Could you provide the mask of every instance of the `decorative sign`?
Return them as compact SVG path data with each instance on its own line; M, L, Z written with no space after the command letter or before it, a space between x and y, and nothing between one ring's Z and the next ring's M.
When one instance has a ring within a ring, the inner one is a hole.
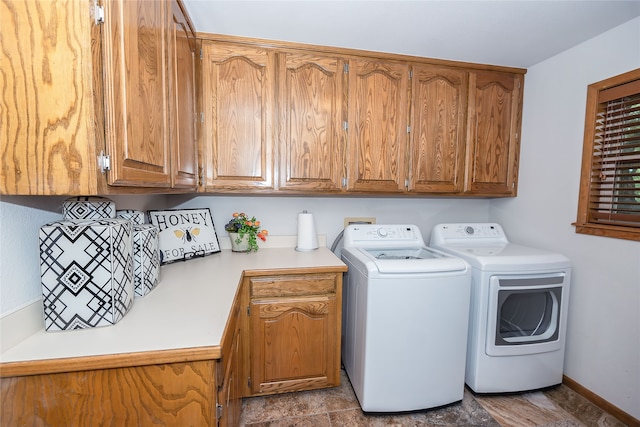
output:
M202 257L214 253L221 252L218 239L209 208L197 209L148 211L150 222L159 229L159 246L161 257L161 264L166 264L171 262L187 260L196 257Z

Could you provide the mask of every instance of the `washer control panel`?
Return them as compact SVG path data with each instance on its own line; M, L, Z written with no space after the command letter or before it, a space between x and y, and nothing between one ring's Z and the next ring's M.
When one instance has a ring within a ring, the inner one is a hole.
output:
M418 226L408 224L392 225L370 224L352 224L347 227L344 232L344 247L351 247L356 246L358 247L375 245L382 246L392 244L395 246L401 245L408 246L424 246L424 241Z

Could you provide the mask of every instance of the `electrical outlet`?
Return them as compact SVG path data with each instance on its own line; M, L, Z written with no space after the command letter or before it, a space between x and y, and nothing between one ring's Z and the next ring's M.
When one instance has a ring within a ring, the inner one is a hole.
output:
M345 217L344 220L344 225L345 229L348 225L355 223L374 224L376 223L376 218L374 217Z

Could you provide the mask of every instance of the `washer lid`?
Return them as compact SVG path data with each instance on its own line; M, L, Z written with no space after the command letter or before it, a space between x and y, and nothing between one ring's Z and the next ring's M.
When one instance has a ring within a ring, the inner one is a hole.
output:
M410 247L408 248L358 248L356 249L369 260L369 264L373 264L379 273L420 273L443 272L466 271L467 265L463 260L426 247Z
M409 260L432 259L445 257L442 254L419 247L417 248L386 248L378 249L368 248L370 249L363 248L363 250L367 252L379 261L384 260Z

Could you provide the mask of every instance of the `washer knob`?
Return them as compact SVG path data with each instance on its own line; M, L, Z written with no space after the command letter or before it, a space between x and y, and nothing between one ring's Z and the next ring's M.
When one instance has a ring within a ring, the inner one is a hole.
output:
M473 227L472 226L469 226L465 227L465 232L469 235L473 235L475 231Z
M378 235L381 237L386 237L388 234L388 230L385 228L379 228L377 231Z

